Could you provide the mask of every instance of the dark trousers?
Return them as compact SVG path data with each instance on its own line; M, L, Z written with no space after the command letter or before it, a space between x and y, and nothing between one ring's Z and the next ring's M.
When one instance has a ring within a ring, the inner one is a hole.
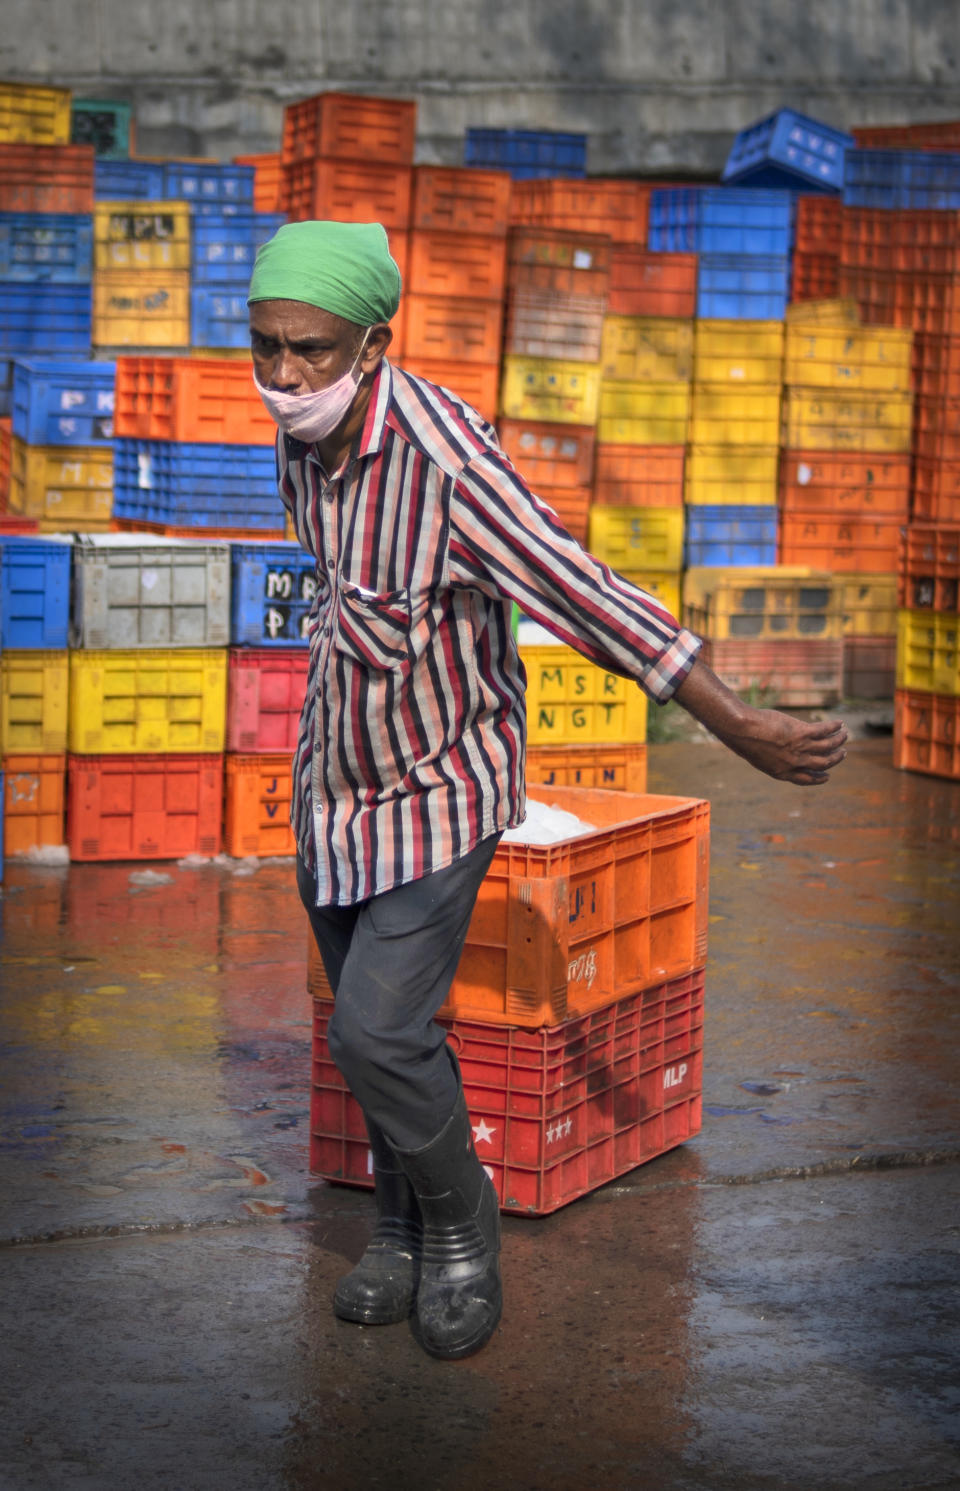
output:
M366 1115L396 1148L414 1150L429 1144L443 1128L456 1103L460 1082L458 1069L446 1043L446 1033L433 1018L447 996L459 962L478 890L501 836L495 833L454 864L351 907L315 906L315 877L298 857L298 885L336 1002L327 1032L331 1055Z

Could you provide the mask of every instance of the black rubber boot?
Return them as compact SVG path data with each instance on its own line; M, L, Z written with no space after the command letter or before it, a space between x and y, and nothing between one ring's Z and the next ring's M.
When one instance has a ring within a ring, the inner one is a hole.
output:
M462 1358L482 1348L497 1326L503 1306L499 1266L500 1218L496 1190L477 1157L462 1088L452 1115L436 1138L420 1151L397 1151L417 1199L423 1220L423 1246L419 1286L411 1325L418 1342L430 1355L446 1359Z
M373 1158L377 1220L370 1243L355 1268L338 1282L334 1296L334 1312L341 1319L372 1325L394 1323L409 1318L415 1301L420 1270L422 1228L418 1204L405 1173L384 1135L371 1121L366 1120Z

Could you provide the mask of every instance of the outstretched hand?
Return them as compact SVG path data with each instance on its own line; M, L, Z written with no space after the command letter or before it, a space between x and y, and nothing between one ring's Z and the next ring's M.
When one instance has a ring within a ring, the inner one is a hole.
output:
M724 744L759 770L776 779L804 786L819 785L828 781L830 771L842 762L846 755L847 729L840 720L800 721L778 710L758 708L742 702L706 665L697 660L676 694L676 700Z

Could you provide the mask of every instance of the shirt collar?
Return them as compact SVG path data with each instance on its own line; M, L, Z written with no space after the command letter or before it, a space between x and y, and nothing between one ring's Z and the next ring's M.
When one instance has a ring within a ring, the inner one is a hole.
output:
M391 364L384 357L375 375L364 422L354 454L357 458L379 452L383 445L388 414L393 396L393 376Z

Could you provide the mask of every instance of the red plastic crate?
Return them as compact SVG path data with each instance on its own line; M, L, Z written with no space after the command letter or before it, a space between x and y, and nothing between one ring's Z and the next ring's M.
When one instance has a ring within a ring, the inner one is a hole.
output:
M791 302L802 302L812 300L827 300L839 298L840 267L838 258L833 255L796 252L792 262Z
M609 286L612 244L608 237L551 228L512 227L508 236L507 284L509 292L521 288L554 292L562 294L606 297Z
M503 313L502 302L489 300L468 300L455 296L407 294L406 299L405 345L404 364L408 366L410 357L452 362L492 364L499 359Z
M513 181L508 172L488 171L466 167L423 166L414 166L412 186L412 227L414 231L426 229L505 238L508 228Z
M560 746L528 746L526 754L526 781L535 784L601 788L643 794L647 792L647 745L642 743L625 745L591 744Z
M459 297L469 300L501 301L504 296L506 267L505 240L457 231L414 229L409 238L409 267L405 282L405 293Z
M955 614L960 613L960 525L937 525L913 523L901 530L900 561L898 575L898 604L901 608Z
M307 648L259 648L233 647L228 649L226 748L228 752L251 754L291 753L296 748L301 710L305 699L308 665Z
M883 208L847 207L840 216L840 260L844 267L893 271L897 236L898 213Z
M496 423L502 447L535 492L542 487L557 488L577 488L590 484L593 474L595 439L595 430L591 427L502 418Z
M653 987L558 1026L531 1031L457 1019L442 1020L460 1064L477 1153L494 1182L502 1210L526 1216L546 1215L692 1137L701 1126L703 971L697 971ZM329 1055L326 1036L332 1005L317 999L314 1004L310 1145L310 1171L332 1181L371 1187L372 1162L362 1113Z
M518 286L508 296L502 349L508 355L588 363L597 363L601 357L605 303L602 296L573 294Z
M844 640L843 687L844 697L867 700L890 700L894 697L896 666L896 638L891 636L869 636L847 635Z
M779 473L781 511L815 519L822 516L840 518L870 517L907 519L910 489L910 454L849 453L790 449L782 452Z
M940 399L946 398L960 399L960 336L915 332L912 345L912 385L916 394L925 398Z
M281 155L284 164L323 156L363 162L368 161L404 166L412 165L415 142L417 107L416 100L402 100L331 91L316 95L285 106Z
M684 480L685 446L644 446L597 443L592 500L598 505L632 507L682 507L684 500Z
M527 1027L550 1025L595 1010L615 999L703 966L706 962L709 804L699 799L633 794L582 787L529 785L528 797L559 807L596 826L590 831L545 847L501 842L480 889L456 977L443 1015ZM315 997L329 997L329 987L311 937L308 955L308 988Z
M781 509L779 525L779 564L784 565L800 565L842 573L892 573L896 571L901 520L887 517L841 516L824 512L813 514Z
M917 457L951 462L960 460L960 397L950 398L932 398L917 396L914 401L914 433L913 450Z
M759 690L774 707L820 707L835 705L842 696L844 639L814 640L785 638L774 641L761 639L705 639L700 656L736 692L746 695Z
M321 219L345 222L379 222L388 230L408 230L410 222L411 169L382 163L324 158L297 160L283 166L283 192L281 209L293 221Z
M621 178L562 178L558 177L515 182L511 212L513 225L541 226L608 236L612 242L629 246L647 243L650 184Z
M894 315L899 318L898 324L911 327L916 334L931 334L949 337L960 337L960 275L897 274L895 288Z
M116 436L181 442L274 445L278 430L256 391L250 366L246 361L214 357L141 356L119 356L116 361L114 428Z
M860 319L865 325L908 326L912 324L904 307L902 285L894 271L846 266L841 262L838 272L836 294L837 298L852 298L856 303Z
M943 121L902 125L872 126L854 126L851 130L858 148L889 150L907 149L918 150L943 150L951 152L960 152L960 121Z
M896 215L894 267L901 272L912 274L956 274L960 268L960 212L940 209L932 210L900 210Z
M9 496L10 484L11 462L12 420L8 415L0 419L0 513L5 512Z
M25 853L35 847L64 844L66 765L66 754L53 755L8 755L3 760L4 783L3 848L7 856Z
M252 166L254 170L253 206L255 211L275 213L282 211L281 203L282 193L282 169L280 152L269 152L234 157L234 164Z
M840 256L844 207L841 198L823 194L804 194L797 197L794 235L795 249L799 253Z
M0 211L20 213L55 213L88 214L93 212L95 154L93 145L45 145L0 143Z
M260 541L281 540L290 536L284 528L266 530L262 528L247 529L224 527L205 527L168 525L145 521L125 519L111 519L109 531L130 533L135 532L149 533L174 537L196 539L200 537L212 540Z
M500 374L499 360L486 363L466 362L454 358L412 355L402 357L402 368L446 390L475 409L492 424L497 414Z
M951 523L960 523L960 461L942 461L936 458L926 458L918 456L914 461L911 503L911 519Z
M296 846L290 820L292 793L292 755L287 754L225 755L224 851L236 857L251 857L295 856Z
M86 756L72 754L67 757L67 839L71 860L145 860L176 859L191 854L213 856L220 851L223 798L223 758L221 754L174 755L158 754Z
M893 761L896 768L960 781L960 696L939 695L899 689L894 693L894 734Z
M652 317L657 316L682 319L693 318L696 312L696 292L697 258L696 254L651 252L633 245L614 243L611 255L608 302L607 309L612 314Z

